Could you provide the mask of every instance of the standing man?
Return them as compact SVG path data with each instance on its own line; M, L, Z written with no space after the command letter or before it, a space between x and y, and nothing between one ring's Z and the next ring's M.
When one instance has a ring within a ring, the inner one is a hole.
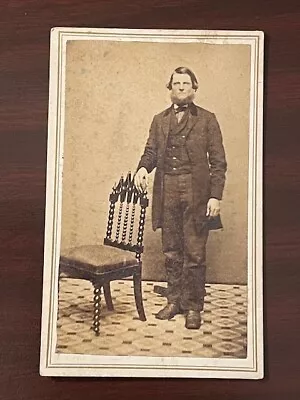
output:
M155 315L159 319L170 319L179 313L184 313L186 317L185 325L187 329L199 329L201 325L201 314L204 305L206 264L206 244L208 236L208 220L219 215L227 165L219 125L214 114L194 104L193 102L198 86L197 78L191 70L185 67L178 67L172 74L168 84L172 105L161 113L155 116L151 125L149 136L135 176L135 184L139 190L145 190L149 173L156 167L153 191L152 217L153 229L162 228L162 241L163 251L166 257L167 291L167 305Z

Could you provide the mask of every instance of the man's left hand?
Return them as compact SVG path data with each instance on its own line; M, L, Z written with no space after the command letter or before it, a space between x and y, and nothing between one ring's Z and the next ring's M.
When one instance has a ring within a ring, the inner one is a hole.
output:
M215 217L219 215L220 211L220 200L219 200L215 198L210 198L207 204L207 209L206 216L213 217Z

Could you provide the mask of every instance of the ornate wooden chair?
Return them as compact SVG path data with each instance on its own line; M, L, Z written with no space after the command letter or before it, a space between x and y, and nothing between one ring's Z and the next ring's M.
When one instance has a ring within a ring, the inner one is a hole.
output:
M114 186L109 197L110 204L109 208L106 235L104 239L104 243L99 245L86 245L68 249L60 258L60 273L68 277L88 280L94 285L94 307L93 328L97 336L100 332L101 291L103 287L103 290L107 308L112 311L114 309L110 289L110 281L117 280L132 276L133 278L135 301L137 310L140 320L146 321L142 298L141 277L142 264L141 257L143 250L143 239L146 210L148 206L147 192L140 193L136 188L129 172L126 179L121 178L118 184ZM137 208L141 210L138 220L136 219ZM115 214L115 209L118 204L118 210Z

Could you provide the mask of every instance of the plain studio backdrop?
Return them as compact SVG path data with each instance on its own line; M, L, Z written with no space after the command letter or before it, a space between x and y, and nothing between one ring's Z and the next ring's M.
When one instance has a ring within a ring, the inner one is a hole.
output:
M215 113L221 127L228 164L227 178L221 208L223 230L210 232L207 248L207 281L222 283L247 283L247 221L250 79L250 46L229 44L119 42L94 40L90 41L71 41L67 43L65 124L63 186L62 195L62 230L61 245L62 249L73 246L102 243L105 234L108 208L108 197L114 183L130 170L134 172L144 148L153 116L170 106L169 90L165 88L172 72L177 66L186 66L192 69L198 78L199 86L194 103ZM148 210L145 231L145 252L143 258L143 279L160 280L164 278L164 257L161 251L161 230L153 232L151 224L151 204L153 177L152 172L149 183L150 205Z

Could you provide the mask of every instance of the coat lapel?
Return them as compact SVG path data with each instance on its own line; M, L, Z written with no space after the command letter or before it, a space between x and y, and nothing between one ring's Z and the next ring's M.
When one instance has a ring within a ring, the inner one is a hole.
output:
M198 120L199 116L197 110L197 109L194 103L193 102L190 106L190 110L187 123L185 126L186 130L186 137L187 137ZM168 134L169 134L171 119L172 106L167 109L166 110L163 116L162 121L162 129L164 136L164 148L165 148L167 141Z
M171 118L171 114L172 106L165 111L165 112L162 119L162 123L163 141L163 152L165 151L167 143L167 140L170 128Z
M198 115L196 106L195 106L193 102L190 107L190 111L186 127L187 134L186 132L186 136L187 138L189 134L196 123L199 119L199 115Z
M171 116L172 106L168 108L164 113L162 121L162 128L165 138L166 139L168 135L170 127Z

